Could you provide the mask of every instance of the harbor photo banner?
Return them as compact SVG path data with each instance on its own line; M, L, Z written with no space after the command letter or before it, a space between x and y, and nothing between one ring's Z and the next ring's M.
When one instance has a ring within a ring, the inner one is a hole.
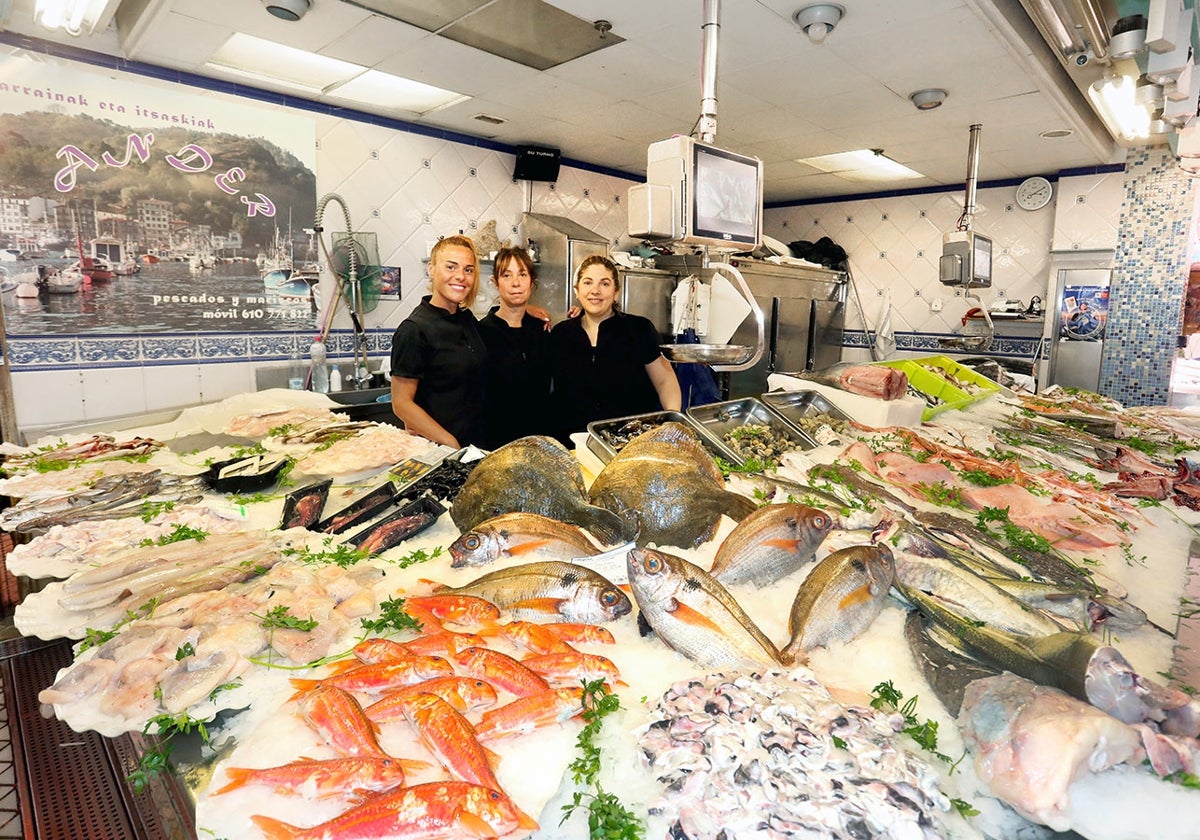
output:
M312 226L316 207L315 121L302 113L152 80L12 48L0 56L0 284L7 334L23 336L223 331L297 331L319 326L318 249Z

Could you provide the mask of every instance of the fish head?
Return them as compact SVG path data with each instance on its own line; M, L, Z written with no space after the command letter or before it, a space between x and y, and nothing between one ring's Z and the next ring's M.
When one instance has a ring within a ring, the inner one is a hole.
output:
M629 597L615 585L597 582L597 585L593 587L594 597L600 617L594 620L602 622L614 620L628 614L632 611L632 603Z
M871 581L872 594L890 589L895 578L895 564L893 552L887 545L880 544L862 546L862 558L866 572Z
M628 578L639 606L647 601L654 602L664 600L672 596L678 585L678 576L671 562L674 558L662 552L644 548L634 548L627 554L627 566Z
M484 565L496 559L500 552L497 533L485 528L479 528L465 533L452 543L449 549L452 557L451 566L455 568Z

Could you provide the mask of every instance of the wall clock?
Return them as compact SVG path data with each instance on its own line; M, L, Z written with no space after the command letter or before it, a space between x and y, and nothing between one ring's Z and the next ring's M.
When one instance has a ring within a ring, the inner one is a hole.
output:
M1051 200L1053 193L1053 186L1049 180L1040 176L1034 176L1026 179L1019 184L1016 190L1016 201L1019 207L1028 211L1038 210L1046 206Z

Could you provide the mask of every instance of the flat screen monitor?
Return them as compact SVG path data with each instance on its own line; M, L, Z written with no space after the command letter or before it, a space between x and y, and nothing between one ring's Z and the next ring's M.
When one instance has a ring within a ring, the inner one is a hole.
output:
M644 213L646 230L661 233L670 232L669 239L687 244L706 245L735 250L750 250L757 246L761 238L763 173L762 161L757 158L718 148L683 135L651 144L648 150L647 179L648 195L653 195L655 189L670 190L670 203L656 204ZM663 219L657 218L660 207L664 212ZM631 226L631 235L639 235Z
M973 235L971 282L977 285L990 286L992 278L992 241L988 238L977 233Z

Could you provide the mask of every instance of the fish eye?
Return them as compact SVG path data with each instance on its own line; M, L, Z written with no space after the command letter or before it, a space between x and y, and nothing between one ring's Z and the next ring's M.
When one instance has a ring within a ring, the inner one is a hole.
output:
M603 606L609 607L614 606L619 602L616 591L611 590L605 590L601 595L600 599Z
M464 540L464 545L471 550L478 548L480 545L480 538L474 534L469 534Z
M649 573L658 573L662 568L663 564L661 558L654 556L648 556L644 564L645 570Z
M489 798L494 802L500 800L500 794L493 790L488 790Z
M825 528L828 524L828 519L823 515L819 515L814 518L813 522L815 527L821 529Z

